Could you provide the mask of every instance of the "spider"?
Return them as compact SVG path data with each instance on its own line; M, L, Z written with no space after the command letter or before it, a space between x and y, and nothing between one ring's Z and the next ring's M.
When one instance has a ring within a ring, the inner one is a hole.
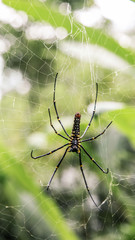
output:
M68 141L69 142L45 154L38 156L34 157L33 154L33 149L31 152L31 157L34 159L42 158L43 157L51 154L65 147L66 147L66 149L62 157L58 163L55 169L47 186L47 190L48 190L52 181L57 170L60 166L62 162L65 157L67 152L74 152L78 154L79 155L80 169L84 180L85 186L91 199L97 208L99 209L98 205L97 205L92 196L90 191L84 174L81 156L81 151L82 149L89 158L104 174L108 174L109 170L108 167L106 171L101 168L98 164L85 149L82 145L81 143L95 140L96 139L105 133L105 132L110 125L111 125L112 121L111 121L103 131L94 137L82 140L82 139L86 133L90 126L95 114L97 100L98 90L98 85L96 82L96 95L95 99L94 108L92 115L88 124L83 134L80 137L80 124L81 114L78 112L76 113L74 117L74 121L72 130L71 135L68 134L63 125L59 117L58 111L56 105L55 95L56 89L56 83L58 74L57 72L54 83L53 102L54 107L57 118L57 119L66 135L66 137L57 132L57 131L53 125L52 122L50 108L48 108L48 109L50 124L56 134L61 137Z

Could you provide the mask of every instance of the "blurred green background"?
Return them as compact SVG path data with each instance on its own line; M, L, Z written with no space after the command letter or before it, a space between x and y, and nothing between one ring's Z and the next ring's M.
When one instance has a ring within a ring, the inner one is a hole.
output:
M99 240L104 239L135 239L135 166L134 162L135 156L135 51L134 40L135 36L134 25L130 24L130 18L133 23L135 5L134 1L117 1L113 9L112 1L110 1L111 10L115 12L115 17L109 15L109 7L106 1L45 1L29 0L11 1L3 0L0 4L0 123L1 130L0 142L0 239L59 239L63 240L86 239ZM97 167L92 164L86 155L82 154L85 175L93 197L97 204L102 206L103 211L98 211L87 194L79 166L78 156L74 153L68 153L66 157L52 182L49 192L45 191L47 184L57 164L63 153L61 150L47 157L35 160L30 157L31 150L34 149L34 156L44 154L66 143L64 139L55 134L49 123L48 107L50 107L54 126L60 134L64 134L57 120L53 107L53 85L56 72L58 72L56 95L58 111L62 122L69 134L71 133L74 115L77 111L81 113L81 133L85 129L89 121L93 108L92 104L95 100L96 82L98 82L99 90L97 108L97 113L85 138L89 138L95 136L103 130L112 119L113 123L102 137L90 143L86 141L83 145L91 155L105 170L108 166L110 170L109 175L104 175Z

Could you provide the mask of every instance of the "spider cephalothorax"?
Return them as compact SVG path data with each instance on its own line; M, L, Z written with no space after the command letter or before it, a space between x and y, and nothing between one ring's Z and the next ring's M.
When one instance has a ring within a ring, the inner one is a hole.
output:
M108 174L109 170L108 167L106 171L101 168L98 164L90 155L81 144L83 142L92 141L94 140L103 134L104 134L108 127L111 125L112 121L111 121L103 131L94 137L88 138L89 139L80 140L82 139L89 128L95 114L96 106L98 91L98 85L96 82L96 96L95 100L94 109L92 115L88 124L83 134L80 137L80 123L81 115L78 111L75 115L74 118L73 128L72 129L71 136L68 134L63 125L59 117L58 111L57 110L55 96L56 82L58 74L57 72L55 79L54 84L53 102L54 106L54 108L56 113L57 119L59 122L66 135L66 137L57 132L57 131L53 125L52 123L50 109L48 109L50 124L56 134L65 139L69 142L65 144L60 147L53 150L45 154L35 157L33 155L33 149L31 152L31 157L34 159L40 158L51 154L54 152L67 146L67 147L62 157L56 167L50 180L48 184L47 189L48 190L55 174L57 170L64 158L67 152L75 152L79 155L80 169L81 170L85 185L89 195L96 206L98 208L99 208L95 202L91 194L84 174L82 162L81 157L81 150L83 150L89 158L103 173Z

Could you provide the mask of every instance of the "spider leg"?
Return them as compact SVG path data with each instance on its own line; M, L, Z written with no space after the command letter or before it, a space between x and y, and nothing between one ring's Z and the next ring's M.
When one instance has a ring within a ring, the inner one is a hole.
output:
M88 124L88 125L85 130L81 137L79 138L83 138L83 137L86 133L90 126L95 114L96 109L96 105L98 93L98 83L96 83L96 96L95 100L94 109L89 123Z
M80 146L91 160L92 160L93 163L96 164L96 165L103 173L108 174L109 173L109 169L107 167L107 171L103 170L98 164L89 154L81 144Z
M68 143L64 145L49 152L45 154L35 157L33 155L33 149L31 152L31 158L36 159L49 155L55 152L55 151L59 151L57 150L61 149L66 146L70 144Z
M56 172L63 160L66 154L68 149L70 148L68 147L67 147L61 159L57 165L55 169L49 182L47 186L47 191L49 188L51 183Z
M80 166L80 170L81 170L84 181L85 185L89 195L96 207L100 210L101 210L96 203L93 198L90 192L86 179L84 174L82 162L81 157L81 152L80 150L79 156Z
M52 122L50 109L48 108L49 117L50 121L50 124L56 134L65 139L69 141L69 139L62 135L58 133L54 126L53 126Z
M55 95L56 83L57 78L58 74L57 72L54 83L54 87L53 100L54 108L56 113L57 119L58 120L66 135L70 138L70 137L66 131L59 117L59 116L56 105Z
M82 140L79 142L83 142L95 140L95 139L104 134L107 129L112 123L112 120L107 126L101 133L94 137L88 139Z

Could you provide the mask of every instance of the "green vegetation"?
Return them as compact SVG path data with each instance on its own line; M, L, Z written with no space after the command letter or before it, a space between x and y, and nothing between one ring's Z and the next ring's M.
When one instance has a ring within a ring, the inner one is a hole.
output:
M51 239L65 240L90 239L94 240L107 239L134 239L135 231L135 205L134 168L135 144L135 111L134 104L135 100L134 81L135 50L122 47L108 32L105 24L102 28L91 28L85 27L77 22L72 15L62 15L59 11L55 1L48 1L44 2L33 0L8 1L3 0L4 3L18 11L23 11L27 14L29 19L26 25L17 29L9 24L1 23L0 36L9 41L10 46L2 55L4 60L3 75L3 85L7 80L11 70L14 70L14 76L2 91L0 115L1 136L0 153L0 240L11 239ZM90 185L92 195L97 203L102 205L103 211L99 212L92 204L88 197L80 171L78 159L76 154L68 153L64 162L53 180L50 191L46 192L46 186L51 175L63 152L62 150L48 157L36 160L31 159L30 152L34 148L34 156L43 154L65 143L64 139L60 138L54 133L49 124L48 106L51 110L53 123L59 133L64 134L57 121L52 102L53 84L56 72L59 72L56 95L60 117L68 133L71 132L74 114L76 112L81 112L81 133L86 128L90 115L87 111L88 104L94 102L95 96L95 83L98 82L99 88L98 102L103 101L122 102L124 107L115 110L107 109L98 113L95 117L91 127L85 138L95 136L103 130L112 119L113 123L101 138L91 143L85 143L85 148L105 170L109 166L110 172L107 176L94 166L84 153L82 157L87 180ZM127 68L110 69L105 65L82 60L66 55L59 45L66 42L77 44L79 52L80 43L100 47L114 54L116 58L125 63ZM51 42L37 39L26 39L26 29L37 21L52 25L55 29L61 27L65 28L68 34L64 40L55 39ZM17 77L13 88L8 88L19 71L22 73L26 86L29 90L24 93L20 92L24 87ZM76 6L74 2L72 6Z

